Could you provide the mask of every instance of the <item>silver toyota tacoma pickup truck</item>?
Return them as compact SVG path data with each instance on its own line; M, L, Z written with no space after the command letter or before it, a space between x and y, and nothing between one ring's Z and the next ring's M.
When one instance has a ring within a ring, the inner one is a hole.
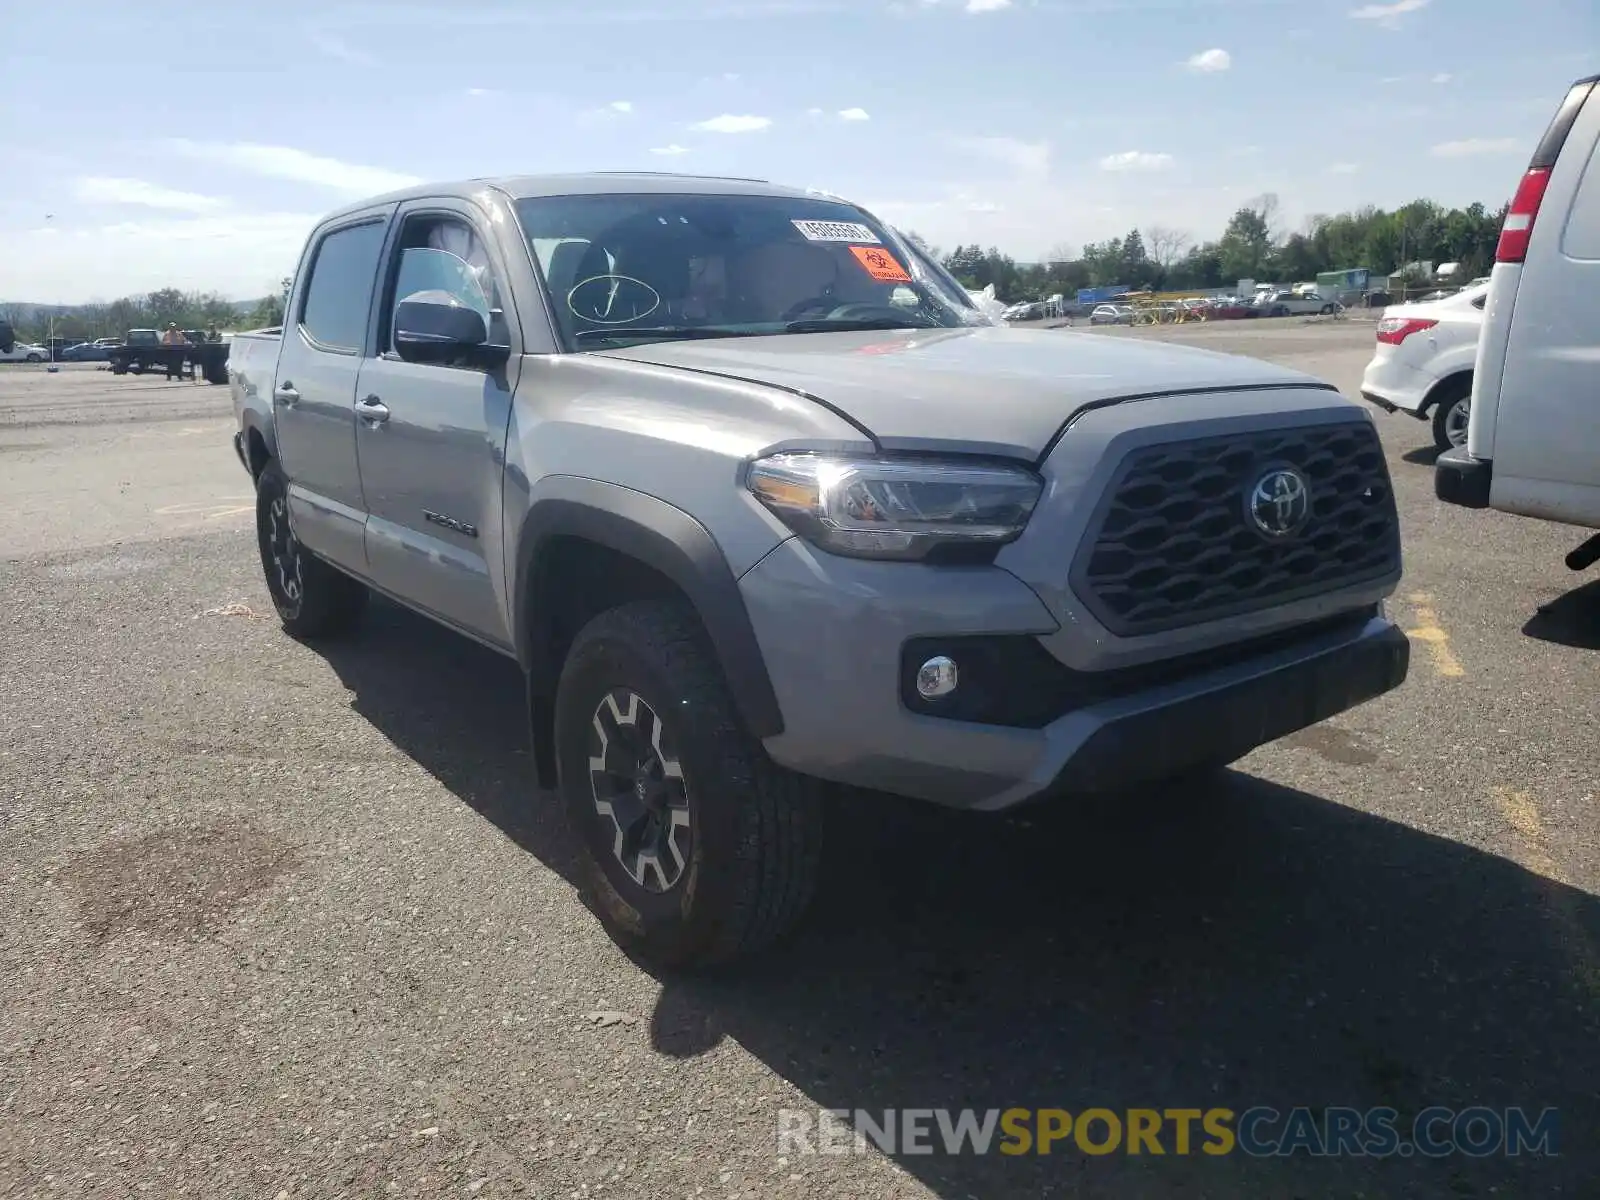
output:
M878 790L982 811L1189 775L1398 687L1408 670L1408 642L1382 611L1402 572L1396 511L1382 449L1370 415L1325 383L1263 362L1142 341L995 327L940 265L862 208L824 194L742 179L596 174L428 185L347 208L316 226L299 262L282 329L236 337L229 360L240 458L257 485L260 558L283 626L303 639L348 632L376 591L516 660L525 673L537 784L555 790L583 853L590 901L619 942L657 964L709 964L761 948L794 924L814 891L828 785L861 804Z

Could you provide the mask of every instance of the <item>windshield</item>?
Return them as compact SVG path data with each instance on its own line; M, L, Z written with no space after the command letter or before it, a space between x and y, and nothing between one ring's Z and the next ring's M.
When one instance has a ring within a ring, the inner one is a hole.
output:
M835 200L769 196L608 194L527 198L516 202L518 218L547 283L556 320L569 349L601 349L674 339L810 333L856 329L943 328L991 323L928 265L928 259L856 207Z

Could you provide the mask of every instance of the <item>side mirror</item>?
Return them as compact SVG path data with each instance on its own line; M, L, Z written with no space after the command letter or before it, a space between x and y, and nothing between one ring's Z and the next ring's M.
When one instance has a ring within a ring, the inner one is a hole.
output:
M458 298L445 291L432 290L410 294L396 305L393 324L393 338L396 351L404 361L422 363L445 363L464 359L479 361L494 357L497 349L503 358L506 347L489 347L487 323L480 312L461 303Z

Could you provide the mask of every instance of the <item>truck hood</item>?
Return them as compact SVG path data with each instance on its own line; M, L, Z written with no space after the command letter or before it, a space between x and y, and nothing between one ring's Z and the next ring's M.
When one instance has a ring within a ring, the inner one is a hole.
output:
M957 451L1037 459L1060 429L1086 406L1180 392L1294 386L1323 389L1330 386L1310 376L1253 359L1162 343L1065 331L1022 331L991 326L955 329L825 333L658 343L599 353L607 357L718 375L802 393L831 407L861 427L884 449Z

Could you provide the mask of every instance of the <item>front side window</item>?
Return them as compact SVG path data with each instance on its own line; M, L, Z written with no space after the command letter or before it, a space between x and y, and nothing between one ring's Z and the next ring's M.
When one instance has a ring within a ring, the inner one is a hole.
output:
M597 349L671 339L810 333L855 329L946 328L989 323L975 308L956 299L904 242L860 210L839 201L809 197L609 194L526 198L515 203L519 221L545 279L558 326L569 349Z
M442 292L483 317L490 345L509 345L501 291L486 245L471 226L459 219L435 216L415 216L408 219L402 229L393 287L380 341L392 344L393 306L419 293Z
M299 320L307 335L325 349L358 352L364 343L370 301L385 233L382 221L339 229L325 236L315 254Z

